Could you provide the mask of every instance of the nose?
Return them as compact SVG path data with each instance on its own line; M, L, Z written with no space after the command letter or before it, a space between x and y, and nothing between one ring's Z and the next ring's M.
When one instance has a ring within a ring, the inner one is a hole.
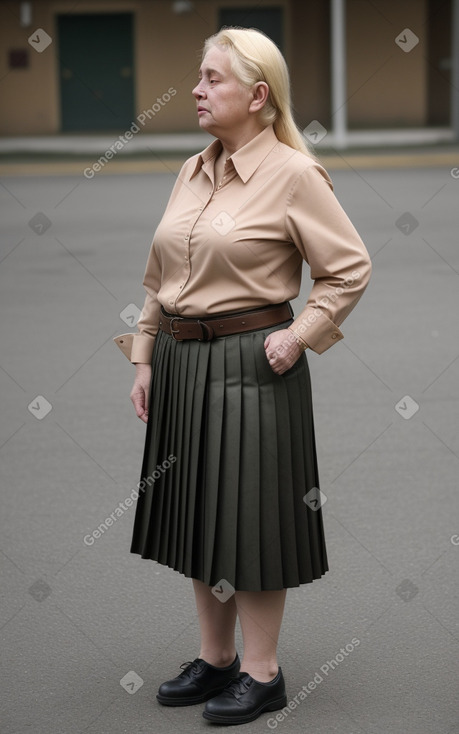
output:
M192 91L192 95L198 100L202 98L204 96L204 92L201 87L201 81L198 82L198 83Z

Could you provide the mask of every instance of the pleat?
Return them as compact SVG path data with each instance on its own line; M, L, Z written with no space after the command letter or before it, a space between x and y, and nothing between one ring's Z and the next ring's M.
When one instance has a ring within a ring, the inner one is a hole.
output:
M169 395L173 394L173 382L175 367L171 344L165 343L164 348L164 365L156 364L162 378L158 383L158 393L152 394L150 403L155 429L154 439L152 443L154 449L147 464L148 477L153 477L158 470L156 468L169 453L169 435L171 416L169 400ZM163 478L155 479L153 486L146 491L151 497L150 523L146 537L145 548L151 546L155 555L162 564L165 558L164 541L169 530L167 513L169 498Z
M150 398L154 392L157 399L154 402L156 409L155 413L152 412L152 403L150 399L150 408L146 434L145 445L141 476L139 484L139 495L137 503L131 548L131 552L139 553L144 557L157 557L159 548L160 535L153 527L156 515L156 508L153 512L153 486L151 478L151 467L156 466L159 447L156 437L160 435L160 428L159 421L164 412L165 401L168 390L167 384L168 370L168 355L164 345L158 340L157 344L156 355L158 362L161 366L161 370L152 369L152 377L150 387ZM156 493L155 500L157 506L160 499Z
M168 448L174 456L178 454L183 455L183 462L187 461L186 453L187 449L186 442L183 442L183 429L185 421L185 399L186 387L189 381L188 372L189 347L185 344L185 348L176 355L174 361L177 366L175 378L173 382L170 434ZM169 473L165 480L165 492L170 501L165 526L169 525L168 529L164 534L167 541L167 549L165 549L165 557L170 565L175 567L178 563L177 548L179 543L180 525L180 517L183 499L180 484L174 492L173 474Z
M177 416L177 388L180 370L180 359L176 359L174 343L168 347L170 356L169 363L168 408L165 412L160 429L159 444L161 448L158 458L161 462L165 460L168 454L174 450L174 431L177 419L181 420L181 416ZM160 539L159 562L165 564L170 564L170 543L174 533L173 517L174 493L168 490L167 477L161 478L156 487L157 493L161 498L161 503L157 514L160 531L158 534Z
M284 573L289 584L303 577L313 579L308 565L310 553L308 534L308 514L310 510L303 500L306 493L318 482L318 478L310 471L314 459L308 448L307 443L308 439L303 420L303 412L310 413L311 407L306 399L307 382L304 378L299 386L297 376L304 365L298 364L297 369L286 375L284 382L286 394L284 402L286 415L286 423L289 427L290 474L292 490L283 496L283 525L281 529L282 537L290 537L289 545L284 544L283 558L284 562Z
M278 589L300 585L321 577L328 569L321 510L312 511L302 499L313 486L319 487L308 367L305 354L284 376L274 375L263 352L266 336L277 328L285 328L289 322L273 328L217 339L209 343L192 340L177 342L160 331L153 354L151 402L142 469L143 477L150 476L158 465L172 455L175 462L139 494L131 550L212 586L224 579L240 590Z
M218 505L221 500L220 491L221 462L223 446L223 419L225 395L225 340L218 340L211 351L209 373L215 375L215 379L210 379L207 389L204 427L203 444L206 448L203 458L203 491L201 495L201 515L202 531L200 539L202 544L199 554L202 561L202 572L204 579L211 577L217 530ZM224 539L220 537L219 542Z
M194 396L198 394L197 376L198 362L198 351L187 348L186 353L186 358L183 362L183 367L179 387L179 403L183 406L181 423L177 428L177 435L174 454L176 458L175 470L175 477L171 477L171 483L173 478L179 487L177 492L178 500L177 505L178 509L175 566L185 573L185 559L189 529L187 523L188 517L194 515L197 480L196 464L193 469L192 454L194 446L193 427L193 412ZM189 385L193 385L193 389L189 390ZM173 484L168 491L173 491Z
M225 540L224 547L219 548L215 555L216 562L214 572L225 578L224 574L228 572L228 580L237 578L237 566L240 549L240 541L238 533L238 521L242 511L240 498L241 490L241 481L244 475L244 471L241 464L242 446L244 442L243 423L243 392L241 388L243 384L243 368L241 348L241 339L239 335L235 335L231 341L226 340L226 367L225 398L223 418L223 434L219 491L219 510L216 541L221 533Z
M196 370L194 376L192 394L188 394L188 399L190 411L190 430L183 440L189 442L189 461L183 464L181 482L186 494L185 516L186 531L184 549L183 573L203 581L202 558L198 549L202 547L201 536L202 531L200 510L204 488L203 473L203 457L206 453L203 439L205 428L205 408L210 352L209 345L194 342L192 348L196 361Z
M303 532L297 536L298 540L297 556L300 562L299 569L300 578L318 578L323 572L323 568L328 569L324 535L322 513L320 509L314 510L304 503L304 495L312 489L320 487L316 453L311 392L307 362L304 357L304 378L300 371L293 372L289 379L292 383L291 395L296 393L301 395L301 402L295 402L291 397L290 402L291 421L293 425L302 425L301 442L297 435L292 442L293 451L292 456L295 475L303 478L303 491L294 493L294 498L296 510L302 520L301 527ZM298 481L294 486L299 489L300 485Z

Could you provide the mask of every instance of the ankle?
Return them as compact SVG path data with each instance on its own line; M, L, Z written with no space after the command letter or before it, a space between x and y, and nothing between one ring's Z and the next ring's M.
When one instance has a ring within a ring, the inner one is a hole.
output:
M209 664L215 667L220 667L222 668L230 666L235 660L236 656L236 651L228 651L225 650L221 651L200 651L199 657Z
M270 682L276 677L279 671L277 660L261 661L242 660L240 671L248 673L253 679L259 682Z

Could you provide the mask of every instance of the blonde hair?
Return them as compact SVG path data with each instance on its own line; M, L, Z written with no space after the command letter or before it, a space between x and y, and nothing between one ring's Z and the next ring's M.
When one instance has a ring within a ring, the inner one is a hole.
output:
M287 145L309 156L314 157L308 148L305 139L295 123L292 115L289 70L283 56L273 41L260 31L252 28L224 27L217 33L208 38L205 42L202 54L203 58L212 46L221 45L230 52L232 72L242 85L249 87L262 80L269 86L269 94L265 104L259 114L260 124L267 126L272 124L277 138Z

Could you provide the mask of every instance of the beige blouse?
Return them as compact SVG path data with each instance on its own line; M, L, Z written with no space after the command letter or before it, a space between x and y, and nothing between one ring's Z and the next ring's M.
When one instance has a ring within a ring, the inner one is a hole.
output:
M153 239L143 282L146 292L145 302L137 325L138 333L118 336L115 340L131 362L150 363L161 304L167 312L186 317L201 317L250 309L293 299L299 295L303 259L308 263L313 284L307 302L290 327L300 342L320 354L344 337L338 327L356 304L370 279L371 265L368 253L358 234L334 195L331 181L323 167L309 157L278 141L271 125L227 159L222 180L214 181L214 164L222 145L217 139L201 153L186 161L177 179L164 214Z

